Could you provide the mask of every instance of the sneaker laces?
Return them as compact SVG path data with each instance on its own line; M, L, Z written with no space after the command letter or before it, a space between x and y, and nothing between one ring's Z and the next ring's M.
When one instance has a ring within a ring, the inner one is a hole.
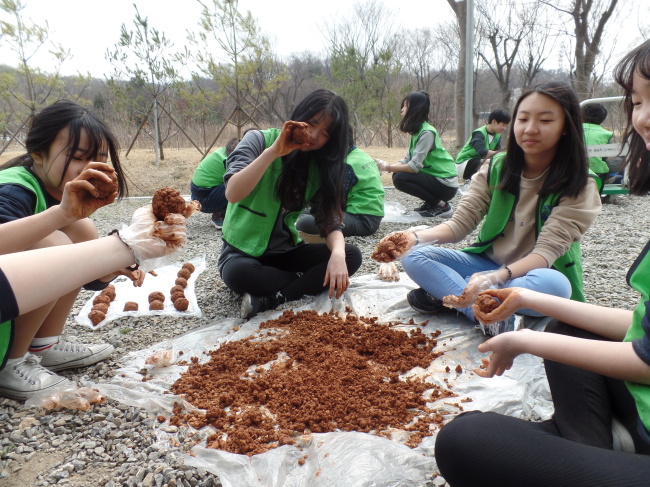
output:
M64 352L70 352L74 353L83 352L87 350L87 346L72 339L65 337L61 337L58 342L53 345L52 348Z
M40 365L41 357L28 353L23 360L13 365L12 369L16 371L20 377L31 384L35 384L40 381L43 374L49 376L54 374L44 367Z

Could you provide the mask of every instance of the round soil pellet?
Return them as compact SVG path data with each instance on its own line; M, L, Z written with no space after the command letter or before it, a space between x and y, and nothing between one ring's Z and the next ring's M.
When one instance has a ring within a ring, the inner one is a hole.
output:
M180 277L178 277L175 281L175 285L182 286L182 288L186 288L188 284L187 279Z
M181 311L186 311L189 306L189 302L185 297L177 299L174 302L174 306L176 310Z
M148 302L150 303L155 300L163 302L165 301L165 296L162 292L156 291L149 294L148 298Z
M105 314L108 312L109 306L107 303L99 303L95 305L93 305L92 310L95 310L100 311Z
M138 311L139 307L138 303L136 302L129 301L125 303L123 311L127 312L130 311Z
M176 301L177 300L181 298L185 298L185 296L184 292L180 292L178 291L173 294L172 293L171 300L174 304Z
M182 268L185 269L189 270L190 273L192 273L195 271L195 267L192 263L188 262L183 264Z
M179 270L177 274L177 277L188 279L191 276L191 272L187 269L183 268Z
M149 305L149 310L163 310L164 308L164 302L156 300L152 301L151 301Z
M179 285L174 285L170 290L170 295L172 295L177 292L181 292L184 293L184 287Z
M105 319L106 315L102 312L98 310L91 310L91 311L88 316L94 326L96 326Z
M110 306L111 298L108 296L100 293L100 294L96 296L93 300L93 305L98 305L96 304L102 303L106 304Z

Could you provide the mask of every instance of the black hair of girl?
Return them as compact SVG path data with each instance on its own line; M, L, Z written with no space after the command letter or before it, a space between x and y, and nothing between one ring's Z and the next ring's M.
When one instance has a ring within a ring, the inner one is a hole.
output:
M61 130L68 128L69 139L68 144L69 149L62 176L62 180L79 146L82 129L86 133L89 146L84 148L83 157L87 157L92 160L96 158L99 153L107 148L110 159L118 180L118 199L128 195L128 190L124 173L120 163L119 154L119 144L116 138L104 123L87 109L73 102L66 100L60 100L48 106L33 117L27 136L25 145L27 153L17 157L0 166L0 170L20 166L30 167L35 163L31 154L37 153L48 154L53 143Z
M632 102L633 78L636 73L643 79L650 80L650 39L628 53L616 66L614 77L616 81L624 90L624 105L627 117L627 121L624 140L629 144L629 151L625 159L629 169L630 193L637 195L646 195L650 189L650 154L642 137L637 133L632 124L633 106Z
M294 150L290 154L283 156L283 170L276 187L276 194L285 209L289 211L297 211L305 207L305 194L307 185L309 161L313 159L319 168L322 194L327 195L323 200L320 214L315 215L316 221L322 232L329 233L342 222L344 162L349 149L349 118L347 106L343 98L330 90L320 89L308 95L298 104L291 115L291 121L318 122L317 117L332 117L328 129L329 139L321 149L313 151Z
M400 131L411 134L417 133L423 123L428 121L430 106L430 99L428 93L424 91L415 91L404 97L400 106L403 107L406 103L408 107L406 115L402 119L398 127Z
M577 197L584 189L588 181L588 161L583 136L583 130L581 110L576 93L568 84L560 82L549 82L534 87L519 97L513 111L513 123L510 127L507 148L500 184L500 188L518 196L522 173L525 163L525 157L523 149L517 143L514 132L521 102L533 93L538 93L549 97L560 105L564 113L565 118L563 135L559 139L553 160L550 165L546 178L538 194L542 197L558 193L570 197Z

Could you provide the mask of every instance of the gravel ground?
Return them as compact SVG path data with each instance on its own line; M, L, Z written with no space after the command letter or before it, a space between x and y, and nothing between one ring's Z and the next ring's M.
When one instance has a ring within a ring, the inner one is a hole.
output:
M199 469L184 466L179 454L183 447L161 450L155 442L154 419L141 410L110 400L104 405L96 405L87 412L63 410L46 414L37 410L28 410L15 401L0 398L0 487L57 484L73 486L207 486L222 485L215 476ZM74 316L93 293L82 291L65 332L88 344L107 341L115 346L115 352L109 360L94 366L64 373L69 379L105 382L111 379L125 354L211 324L216 320L239 315L239 297L226 288L215 269L221 245L220 235L209 222L209 215L201 214L192 217L188 225L188 243L184 261L204 254L208 268L197 278L196 293L204 316L184 318L162 316L138 318L121 318L97 330L90 330L74 322ZM632 309L638 300L638 294L627 287L625 277L628 268L647 241L650 224L650 199L619 195L603 207L603 211L587 235L583 244L586 293L589 302ZM134 209L148 203L147 199L130 199L100 210L93 216L101 236L129 221ZM409 225L383 222L377 236L347 239L362 249L364 262L358 274L375 273L378 265L369 258L379 237ZM410 210L420 203L413 198L390 188L386 191L386 201L398 201ZM444 480L432 476L427 485L444 485ZM434 224L438 221L429 219L415 224ZM463 242L449 247L460 248Z

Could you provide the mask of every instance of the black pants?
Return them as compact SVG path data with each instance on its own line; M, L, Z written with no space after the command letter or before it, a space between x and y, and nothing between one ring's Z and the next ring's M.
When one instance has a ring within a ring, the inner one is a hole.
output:
M313 243L301 245L285 253L257 258L244 256L233 258L224 265L221 276L225 284L233 291L240 294L249 293L256 296L265 296L281 291L288 301L296 300L305 295L316 295L329 288L323 286L328 263L331 253L326 244ZM361 267L362 255L358 248L350 244L345 244L345 257L349 275L351 276Z
M547 360L545 366L556 410L553 420L536 423L492 413L469 412L460 415L441 429L436 440L435 455L441 473L451 486L524 486L528 487L625 486L649 485L650 476L650 444L643 441L637 433L638 415L632 398L623 382ZM628 428L635 441L636 454L613 451L611 429L613 414ZM556 321L551 321L545 331L593 339L603 338Z
M356 214L344 212L344 226L342 230L344 237L359 236L369 236L376 232L380 225L382 217L378 216L361 214ZM296 227L299 231L314 235L319 235L319 230L316 224L314 216L310 214L302 214L296 223Z
M468 181L478 170L482 164L482 159L478 158L468 159L462 176L464 180Z
M401 172L399 173L394 173L392 178L395 188L401 191L421 199L433 206L443 201L447 202L453 198L457 192L457 188L447 186L441 182L436 177L422 172L414 173Z

